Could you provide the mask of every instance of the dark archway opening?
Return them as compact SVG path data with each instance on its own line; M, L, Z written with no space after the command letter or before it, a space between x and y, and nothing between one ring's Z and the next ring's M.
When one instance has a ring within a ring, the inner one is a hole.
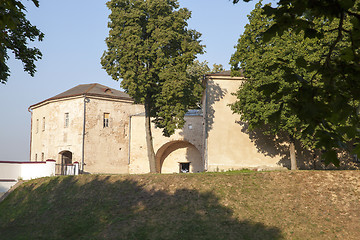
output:
M72 152L68 151L64 151L61 155L61 163L65 165L70 164L72 164Z
M68 151L63 151L59 153L60 157L60 164L57 164L56 170L56 174L59 175L68 175L68 166L72 166L72 152Z

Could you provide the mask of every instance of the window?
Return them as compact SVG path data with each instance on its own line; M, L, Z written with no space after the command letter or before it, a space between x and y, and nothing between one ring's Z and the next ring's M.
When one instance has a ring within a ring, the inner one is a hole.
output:
M69 113L65 113L64 120L64 127L67 128L68 128L69 124Z
M188 173L189 171L190 163L180 163L180 173Z
M39 119L37 119L36 122L36 133L38 133L39 129Z
M43 117L42 131L45 131L45 117Z
M106 128L104 127L109 127L109 113L104 113L103 127Z
M37 154L35 154L35 161L37 161Z
M41 156L41 160L44 161L44 153L42 153Z

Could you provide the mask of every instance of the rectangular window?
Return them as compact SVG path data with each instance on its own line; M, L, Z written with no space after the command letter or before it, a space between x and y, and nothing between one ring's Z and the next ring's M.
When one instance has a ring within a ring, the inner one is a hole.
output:
M39 129L39 119L37 119L36 122L36 133L38 133Z
M35 154L35 161L37 161L37 154Z
M188 173L190 169L190 163L180 163L180 173Z
M69 124L69 113L65 113L64 123L64 127L67 128L68 128Z
M44 153L42 153L41 158L42 161L44 161Z
M104 127L109 127L109 113L104 113L103 127L106 128Z
M45 131L45 117L43 117L42 131Z

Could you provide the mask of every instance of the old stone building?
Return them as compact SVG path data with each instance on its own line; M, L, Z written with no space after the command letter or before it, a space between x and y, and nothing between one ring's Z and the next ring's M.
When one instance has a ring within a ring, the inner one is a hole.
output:
M32 115L31 134L31 161L39 161L49 159L55 159L59 166L78 162L82 171L92 173L149 173L145 135L144 110L142 105L134 104L131 98L123 92L98 84L84 84L75 87L60 94L29 107ZM202 109L189 111L185 117L186 123L183 129L177 130L171 137L163 137L161 129L152 127L154 148L156 155L156 164L159 172L166 173L214 171L247 168L265 168L269 169L282 168L283 163L280 155L276 151L265 149L270 146L260 146L245 130L245 125L239 122L239 116L233 114L228 104L235 102L235 96L230 94L237 90L244 79L240 77L230 77L230 71L208 75L205 81L206 88L202 99Z

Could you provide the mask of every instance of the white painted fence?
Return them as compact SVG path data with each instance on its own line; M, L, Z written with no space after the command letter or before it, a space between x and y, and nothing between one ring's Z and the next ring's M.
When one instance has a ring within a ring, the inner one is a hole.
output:
M68 165L66 169L66 174L64 175L78 175L79 171L79 164L76 162L75 164L69 165Z
M79 173L79 163L77 162L72 163L74 164L56 164L55 167L55 174L58 175L78 175Z
M0 161L0 192L6 192L12 186L16 184L19 179L28 180L36 178L44 177L49 176L55 176L55 160L47 160L43 162L26 162L4 161Z

